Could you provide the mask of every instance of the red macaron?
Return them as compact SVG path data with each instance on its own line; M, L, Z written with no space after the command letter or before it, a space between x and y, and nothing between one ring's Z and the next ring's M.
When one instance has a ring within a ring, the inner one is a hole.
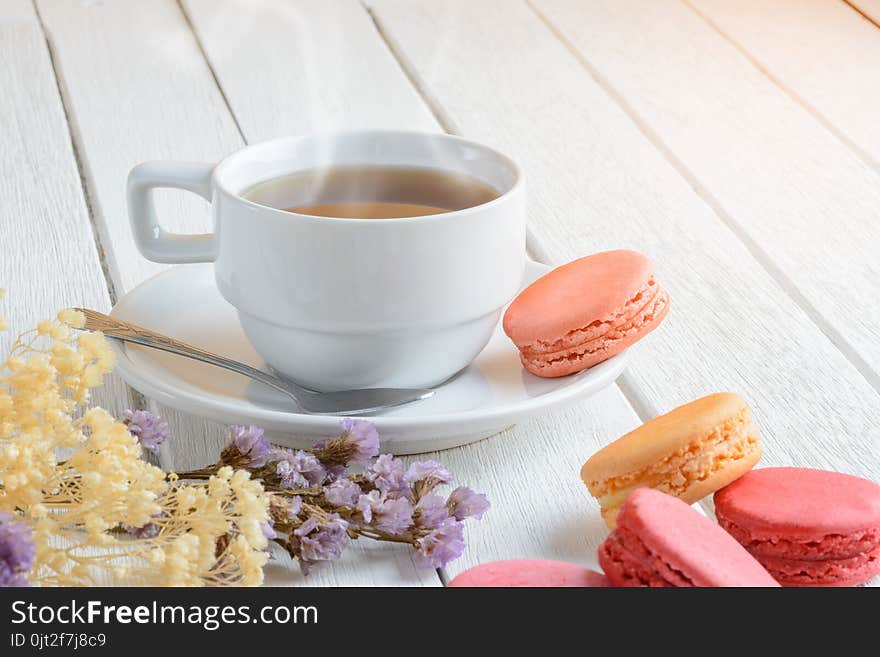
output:
M677 498L648 487L637 489L628 495L617 517L617 527L599 548L599 562L613 586L690 587L778 587L777 581L732 537L714 522Z
M790 467L754 469L714 495L716 515L721 526L749 550L783 586L848 586L861 583L880 573L880 486L866 479L829 471Z
M503 328L519 350L522 363L529 372L542 377L560 377L589 368L623 351L658 326L668 311L669 297L655 279L651 262L646 256L628 249L603 252L576 260L553 270L525 289L510 305L504 315Z

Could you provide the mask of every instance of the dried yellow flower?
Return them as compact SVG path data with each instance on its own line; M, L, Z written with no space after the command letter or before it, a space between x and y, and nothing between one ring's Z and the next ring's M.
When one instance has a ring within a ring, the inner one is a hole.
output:
M57 317L58 321L72 328L82 328L85 324L85 315L80 311L73 309L64 309L58 313Z
M268 519L269 500L260 483L252 480L248 472L224 468L205 482L185 483L141 459L141 446L125 425L100 408L81 409L89 398L89 389L99 386L114 364L114 354L101 333L75 333L70 329L83 326L84 316L75 310L63 310L56 319L40 322L35 330L19 336L0 368L0 510L15 514L31 526L37 554L28 580L39 585L248 585L261 583L267 543L263 528Z

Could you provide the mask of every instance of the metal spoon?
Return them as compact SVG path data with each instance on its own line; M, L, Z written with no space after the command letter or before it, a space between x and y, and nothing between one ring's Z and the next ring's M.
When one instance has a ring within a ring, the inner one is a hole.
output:
M128 342L165 351L220 367L243 375L273 388L287 395L304 411L309 413L332 415L367 414L425 399L433 395L435 391L428 389L379 388L357 389L323 393L306 389L285 378L271 374L239 362L223 357L155 332L90 309L76 308L86 316L84 329L100 331L107 336Z

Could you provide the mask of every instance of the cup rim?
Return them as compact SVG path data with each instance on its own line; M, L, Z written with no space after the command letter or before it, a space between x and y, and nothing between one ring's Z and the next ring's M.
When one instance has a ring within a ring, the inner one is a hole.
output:
M359 129L361 130L332 130L288 136L263 141L246 146L225 157L215 166L211 176L213 186L229 198L243 205L257 209L269 216L286 220L294 217L300 220L317 224L329 222L335 225L346 223L365 227L370 226L396 225L429 222L470 215L474 212L486 210L502 203L521 190L524 185L524 176L521 168L513 159L494 148L483 143L448 133L410 130ZM465 208L434 214L410 217L390 218L372 221L365 221L359 218L318 216L296 213L251 201L232 189L221 180L224 170L235 165L236 161L272 143L293 142L309 139L340 139L358 135L368 135L392 137L423 137L440 138L480 148L490 153L510 168L514 175L514 180L510 187L490 201Z

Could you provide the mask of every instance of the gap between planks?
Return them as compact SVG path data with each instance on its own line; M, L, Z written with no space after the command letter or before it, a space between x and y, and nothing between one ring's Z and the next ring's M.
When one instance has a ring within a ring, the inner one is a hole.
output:
M646 123L635 109L607 78L601 74L542 11L535 6L531 0L525 0L526 5L551 32L605 93L615 102L644 136L662 155L694 191L697 196L705 203L745 247L756 261L831 342L873 388L880 394L880 373L876 372L857 350L806 297L758 243L722 205L712 192L705 187L691 170L669 147L658 133ZM686 0L680 0L723 38L731 43L753 65L775 85L818 120L819 115L783 86L737 44L731 40ZM622 389L644 421L643 411L653 407L646 399L641 404L641 396L632 386L626 385L626 374L624 372ZM819 123L847 146L853 148L859 155L863 151L822 118ZM873 159L864 154L866 164L874 168ZM875 167L880 171L880 164Z
M75 126L72 121L67 99L68 93L63 78L60 74L57 62L57 55L47 32L44 21L36 2L32 0L31 3L46 46L59 99L64 115L68 137L80 181L80 190L84 201L93 239L111 306L115 306L118 296L109 269L93 206L93 200L86 181L85 163L74 136ZM154 403L123 381L124 390L135 408L150 408L155 411ZM154 465L161 466L161 458L156 454L146 451L145 458Z
M248 144L247 140L237 117L221 84L215 69L194 26L193 20L181 0L176 0L176 5L182 16L187 28L192 36L198 48L200 55L211 75L214 83L238 133L243 143Z
M72 121L68 101L68 93L62 75L60 75L56 52L51 41L42 16L35 0L30 1L46 46L58 95L62 108L67 128L67 135L74 157L80 184L80 188L85 204L95 246L110 301L111 307L115 305L117 300L117 293L110 272L94 211L93 202L86 180L85 164L74 136L76 126ZM141 395L125 384L129 392L137 396Z
M851 0L840 0L867 21L880 29L880 18L874 16L870 14L856 3Z

